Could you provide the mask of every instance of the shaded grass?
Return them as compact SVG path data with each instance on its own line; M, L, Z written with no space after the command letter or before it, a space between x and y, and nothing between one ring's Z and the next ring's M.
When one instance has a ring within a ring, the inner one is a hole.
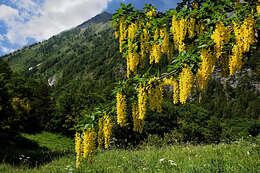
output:
M20 167L20 166L28 168L38 167L42 165L46 164L56 159L68 154L73 153L74 144L72 140L63 136L50 133L46 132L41 132L43 133L33 135L25 134L20 134L11 139L5 142L1 143L0 147L1 147L0 153L1 163L5 165L10 165L14 167Z
M160 148L154 146L144 145L132 150L115 149L107 150L97 150L93 164L90 165L83 161L78 169L75 169L75 156L73 152L73 140L61 136L48 133L41 133L43 134L31 135L23 134L26 139L30 139L38 143L40 147L47 147L49 151L55 152L64 152L67 154L62 154L57 157L53 157L42 165L35 167L27 167L26 165L12 166L14 165L4 163L0 164L0 172L26 172L30 173L47 172L83 172L100 173L104 172L108 173L115 172L129 173L144 172L155 173L159 172L168 173L184 173L206 173L210 172L243 173L256 173L260 172L260 136L250 140L240 140L230 144L208 145L194 145L188 144L167 146ZM45 140L42 139L44 136Z

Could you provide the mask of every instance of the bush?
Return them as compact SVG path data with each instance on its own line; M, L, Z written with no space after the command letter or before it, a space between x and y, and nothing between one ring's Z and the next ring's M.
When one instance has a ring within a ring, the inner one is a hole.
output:
M206 141L208 136L213 133L208 129L207 128L208 124L208 120L210 120L210 117L208 111L204 109L203 108L193 104L187 104L180 107L179 112L179 116L177 121L178 125L178 132L183 135L183 138L184 142L191 141L198 143Z
M146 115L144 131L147 134L156 134L162 136L166 133L170 133L172 130L176 129L177 125L178 110L178 106L177 106L170 102L163 102L162 108L162 112L161 113L155 112L148 110Z

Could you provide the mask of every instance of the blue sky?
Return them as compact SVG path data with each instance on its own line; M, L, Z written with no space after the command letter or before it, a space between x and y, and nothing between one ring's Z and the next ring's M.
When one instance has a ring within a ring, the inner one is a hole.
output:
M142 9L145 4L152 4L156 6L158 10L162 11L176 7L177 3L182 0L0 0L0 56L14 51L28 45L45 40L63 31L74 27L102 12L107 11L111 13L120 7L120 3L124 3L126 4L131 3L138 9Z

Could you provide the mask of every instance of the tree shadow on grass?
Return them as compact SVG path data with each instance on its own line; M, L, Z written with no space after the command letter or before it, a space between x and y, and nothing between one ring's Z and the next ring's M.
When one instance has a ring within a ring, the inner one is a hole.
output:
M58 150L54 151L50 150L46 147L41 147L35 142L25 138L20 135L15 135L15 137L0 136L0 163L4 163L9 164L13 166L27 166L30 168L39 167L59 158L63 156L68 155L73 153L73 151L69 150L60 151Z

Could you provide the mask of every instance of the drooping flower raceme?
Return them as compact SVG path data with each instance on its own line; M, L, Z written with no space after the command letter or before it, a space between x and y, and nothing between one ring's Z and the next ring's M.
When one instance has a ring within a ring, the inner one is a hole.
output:
M116 95L117 101L117 123L122 127L127 125L126 122L126 96L121 93L122 92L117 92L117 97Z

